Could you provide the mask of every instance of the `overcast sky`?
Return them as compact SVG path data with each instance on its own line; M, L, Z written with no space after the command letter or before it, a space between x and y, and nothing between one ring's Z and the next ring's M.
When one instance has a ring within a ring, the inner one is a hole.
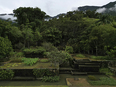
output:
M81 6L90 5L97 6L101 6L107 4L107 3L115 1L116 0L0 0L0 14L5 13L13 13L13 10L18 8L21 7L37 7L41 9L42 11L46 12L47 15L54 16L60 13L65 13L69 11L77 9L77 7Z

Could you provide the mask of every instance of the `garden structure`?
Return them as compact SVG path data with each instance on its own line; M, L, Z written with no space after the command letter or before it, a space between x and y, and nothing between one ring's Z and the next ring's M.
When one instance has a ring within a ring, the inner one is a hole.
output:
M28 80L30 79L31 80L35 80L39 78L41 78L45 76L58 76L59 67L58 63L56 66L52 66L50 62L49 63L48 59L31 58L30 58L21 58L22 61L18 62L20 61L17 62L13 61L9 61L1 64L3 65L0 66L0 75L1 73L0 78L2 80L6 80L6 79L10 80L8 79L17 80L19 79L20 81L21 79L24 80L23 78L20 77L27 77L24 79ZM8 75L12 75L12 77L11 77ZM12 73L9 72L11 71ZM6 75L5 73L6 71Z
M19 61L11 60L9 61L2 64L2 62L0 68L2 72L0 72L2 75L5 71L9 70L12 70L14 72L12 78L10 78L16 80L18 76L19 77L31 77L31 81L32 80L42 79L45 76L58 76L58 75L63 73L64 74L80 75L87 74L100 74L99 70L104 64L107 67L109 61L105 60L97 60L88 58L84 58L72 57L74 58L67 63L69 63L67 67L61 66L59 66L58 62L56 65L52 64L48 59L49 58L29 58L21 57L18 59L19 58L15 59ZM63 65L65 65L64 63ZM4 71L2 71L3 69ZM9 74L9 71L8 72Z

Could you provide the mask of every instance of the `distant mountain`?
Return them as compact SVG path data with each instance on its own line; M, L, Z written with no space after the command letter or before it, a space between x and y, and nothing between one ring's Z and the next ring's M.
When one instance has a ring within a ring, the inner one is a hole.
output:
M116 1L112 2L111 2L105 5L101 6L86 6L78 7L78 10L81 11L91 10L91 11L95 10L100 13L105 14L115 15L116 17Z

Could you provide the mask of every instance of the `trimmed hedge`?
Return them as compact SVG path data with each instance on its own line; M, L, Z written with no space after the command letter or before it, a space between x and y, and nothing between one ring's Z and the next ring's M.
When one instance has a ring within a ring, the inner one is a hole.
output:
M40 46L41 47L33 48L26 48L23 50L23 54L24 52L25 57L31 56L32 57L36 55L39 56L37 55L41 56L39 55L44 56L45 56L46 49Z

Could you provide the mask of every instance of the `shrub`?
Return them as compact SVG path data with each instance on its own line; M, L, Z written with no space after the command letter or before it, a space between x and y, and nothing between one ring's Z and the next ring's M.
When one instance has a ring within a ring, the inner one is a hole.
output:
M115 75L107 68L100 68L99 71L101 73L105 73L105 74L110 76Z
M33 69L33 74L36 78L37 77L50 76L54 76L56 74L48 69Z
M33 75L35 75L37 77L43 77L45 74L46 69L33 69Z
M23 61L25 65L30 65L31 66L37 62L38 60L38 58L22 58L22 62Z
M14 75L14 74L13 70L0 70L0 78L3 79L12 79Z
M56 74L54 72L49 70L50 69L46 69L45 74L45 76L54 76Z
M76 57L83 58L84 58L86 57L82 54L77 54Z
M38 47L36 48L26 48L23 50L24 54L42 54L47 51L42 47Z
M60 77L59 79L59 76L44 76L42 79L43 82L55 82L59 81Z
M99 79L97 78L96 77L92 75L88 75L89 80L95 81Z
M71 46L66 46L65 51L69 53L73 53L73 47Z

